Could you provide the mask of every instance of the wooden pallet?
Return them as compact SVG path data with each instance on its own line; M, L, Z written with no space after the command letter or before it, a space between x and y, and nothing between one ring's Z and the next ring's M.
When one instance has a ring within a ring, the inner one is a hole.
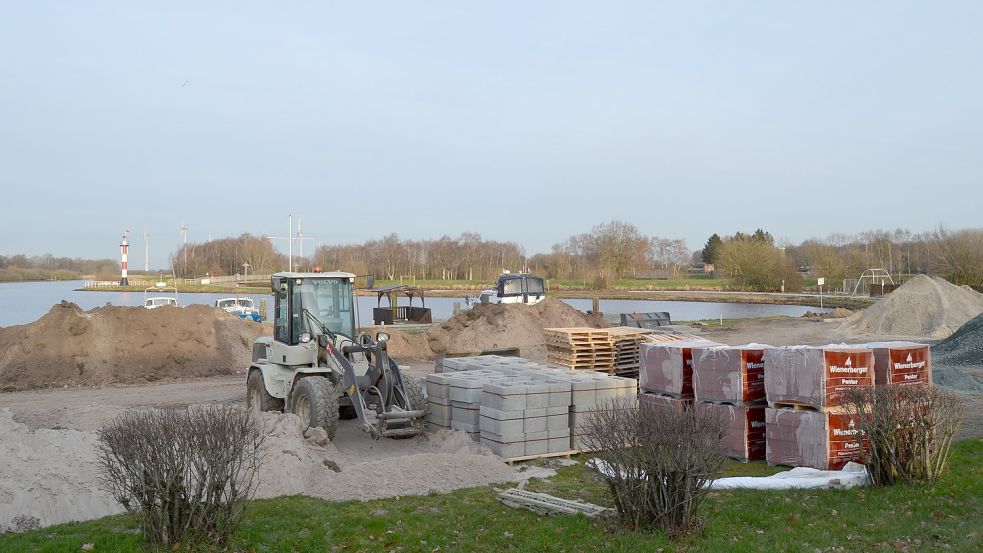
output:
M844 406L827 406L819 407L797 402L771 402L767 405L773 409L791 409L797 411L809 411L838 414L843 414L852 412L851 408Z
M544 458L552 458L559 457L567 459L571 458L571 456L583 453L579 450L568 450L568 451L548 453L511 457L502 459L507 464L511 465L516 462L532 460Z
M609 330L583 327L572 328L550 328L544 330L548 357L550 362L565 366L575 370L593 370L605 372L612 372L617 356Z

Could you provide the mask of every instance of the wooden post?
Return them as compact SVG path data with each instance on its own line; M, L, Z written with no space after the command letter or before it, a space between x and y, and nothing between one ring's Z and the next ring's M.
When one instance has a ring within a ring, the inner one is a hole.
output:
M600 312L599 303L599 299L598 297L594 297L593 299L592 297L592 312L594 313L598 313Z

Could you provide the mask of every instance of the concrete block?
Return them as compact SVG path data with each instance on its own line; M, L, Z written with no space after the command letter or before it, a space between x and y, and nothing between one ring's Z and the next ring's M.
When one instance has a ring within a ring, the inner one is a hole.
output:
M489 383L484 385L480 404L496 409L505 411L516 410L523 410L526 406L526 401L525 386L521 384L510 382L499 382L495 383Z
M564 406L565 407L570 405L572 401L571 387L571 383L553 380L552 377L548 384L549 386L549 406L552 407Z
M572 393L571 400L571 405L578 406L593 406L596 402L596 384L594 378L588 379L576 379L571 382L571 389Z
M486 405L481 405L479 409L480 415L498 420L506 420L521 419L525 417L524 410L516 410L506 411L495 409Z
M451 401L466 403L481 403L482 386L486 383L487 379L480 377L476 377L472 379L455 379L451 381L449 393Z
M544 408L550 406L549 389L549 385L544 382L528 381L525 383L526 403L526 409Z
M549 443L548 439L542 439L538 440L529 440L525 442L525 455L541 455L549 452Z
M547 430L549 431L565 429L569 432L569 416L566 412L562 414L554 415L550 415L546 417L547 421Z
M485 445L496 455L505 459L516 457L520 457L525 455L525 442L521 442L503 443L483 437L481 437L479 442Z
M427 406L430 418L449 420L451 419L451 407L448 405L443 405L439 403L431 401L427 401Z
M519 435L524 435L525 419L521 418L506 420L502 420L481 416L479 420L479 426L481 431L491 433L500 436L512 436Z
M548 430L548 417L544 416L540 416L538 417L528 417L523 420L523 432L527 434L545 432Z
M479 423L480 412L478 408L471 409L452 406L451 409L451 421L456 421L465 424L477 427Z

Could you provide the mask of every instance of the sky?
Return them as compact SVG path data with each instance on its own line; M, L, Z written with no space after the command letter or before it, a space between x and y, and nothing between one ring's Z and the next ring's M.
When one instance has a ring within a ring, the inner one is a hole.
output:
M123 228L142 259L142 233L150 232L151 267L165 267L187 224L189 242L246 233L284 236L289 215L302 222L308 243L358 243L394 232L405 238L436 238L474 231L489 239L516 241L531 255L608 220L630 221L645 234L684 239L698 249L710 234L763 229L792 242L839 233L903 227L918 232L943 224L953 228L980 226L983 185L983 2L572 2L245 2L93 2L10 2L2 8L0 32L0 252L95 258L116 257Z

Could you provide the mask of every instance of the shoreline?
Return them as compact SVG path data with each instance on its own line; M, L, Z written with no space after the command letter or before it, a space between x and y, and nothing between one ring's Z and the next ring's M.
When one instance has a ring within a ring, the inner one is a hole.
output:
M782 305L793 305L818 308L821 299L818 294L758 292L740 292L716 290L636 290L608 289L606 290L565 290L547 291L548 295L562 299L633 300L646 301L670 301ZM238 287L202 285L186 285L178 288L178 293L198 293L272 295L267 287L242 286ZM822 295L823 308L844 308L855 310L866 308L877 301L875 298ZM465 289L437 289L425 290L426 297L443 298L456 298L464 295L477 293L481 289ZM132 286L78 288L74 291L89 292L143 292L146 287ZM356 296L373 297L376 293L365 290L355 290Z

